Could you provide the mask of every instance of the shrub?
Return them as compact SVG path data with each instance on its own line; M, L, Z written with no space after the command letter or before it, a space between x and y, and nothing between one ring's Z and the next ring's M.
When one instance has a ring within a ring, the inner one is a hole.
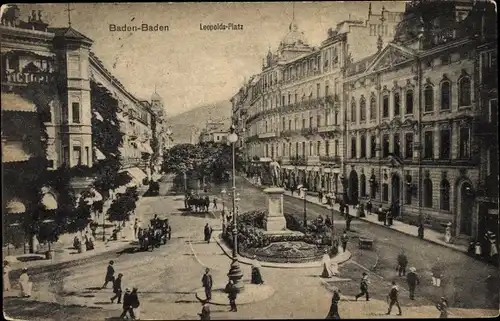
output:
M266 219L267 211L265 210L253 210L255 211L251 211L243 213L238 216L238 225L242 224L243 225L248 225L264 229L266 225Z

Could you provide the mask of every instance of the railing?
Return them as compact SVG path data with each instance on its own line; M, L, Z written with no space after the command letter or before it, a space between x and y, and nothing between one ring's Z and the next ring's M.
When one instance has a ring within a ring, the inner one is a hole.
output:
M305 156L292 156L294 157L290 157L290 164L296 166L305 166L307 164L307 160L306 160Z
M301 135L305 136L303 137L308 137L312 136L317 133L317 128L303 128L299 131L301 132Z
M320 162L325 163L340 163L340 157L338 156L320 156L319 158Z
M340 125L336 124L332 124L334 125L327 125L318 127L317 131L319 132L317 133L322 133L338 131L340 130Z
M245 141L247 142L245 143L249 143L254 142L259 140L259 135L250 135L252 136L248 136Z
M258 134L258 138L260 139L264 139L269 138L279 137L279 133L277 132L266 132L268 133L264 133Z
M320 157L318 156L308 156L307 159L307 165L312 165L319 164L320 162Z
M289 165L291 161L290 157L287 157L285 156L281 158L281 161L282 165Z

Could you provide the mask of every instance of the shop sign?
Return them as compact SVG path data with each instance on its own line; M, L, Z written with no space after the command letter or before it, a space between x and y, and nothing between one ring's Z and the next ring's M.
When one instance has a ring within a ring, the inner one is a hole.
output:
M35 83L47 84L54 81L54 75L50 73L44 73L40 72L36 73L20 72L5 72L4 81L8 83L24 84Z

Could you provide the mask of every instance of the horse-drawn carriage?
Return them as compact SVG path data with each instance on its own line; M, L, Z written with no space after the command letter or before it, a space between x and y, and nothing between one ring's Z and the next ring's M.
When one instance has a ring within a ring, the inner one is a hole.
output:
M145 229L140 229L138 233L139 244L141 250L149 250L150 247L152 252L156 246L157 249L161 244L165 245L170 238L171 240L171 226L168 221L168 219L160 219L156 218L151 220L150 223L151 223L149 227Z
M208 212L209 207L210 203L210 200L208 196L202 197L198 195L191 195L187 194L185 197L185 208L192 212Z

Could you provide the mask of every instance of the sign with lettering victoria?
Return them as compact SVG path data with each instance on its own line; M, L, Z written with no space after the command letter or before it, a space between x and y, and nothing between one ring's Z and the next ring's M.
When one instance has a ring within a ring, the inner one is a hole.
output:
M8 83L17 83L21 84L38 83L44 83L46 84L54 81L54 75L50 73L45 73L41 72L37 73L17 72L12 72L6 71L2 80Z

